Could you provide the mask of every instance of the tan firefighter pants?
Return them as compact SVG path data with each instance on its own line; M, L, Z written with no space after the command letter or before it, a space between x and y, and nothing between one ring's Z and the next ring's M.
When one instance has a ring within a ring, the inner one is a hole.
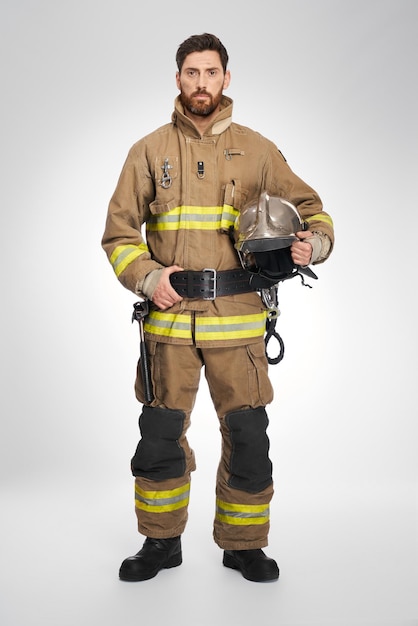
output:
M180 535L184 530L187 520L191 473L195 468L194 454L189 446L186 435L199 384L200 374L203 366L214 406L219 419L222 438L222 449L216 483L216 510L214 524L214 540L223 549L240 549L261 548L267 545L269 526L269 504L273 495L273 485L268 451L269 445L266 431L268 420L264 406L272 401L273 391L268 376L264 342L262 337L259 342L246 346L201 349L191 346L147 342L154 396L151 406L144 406L140 419L141 438L132 461L132 471L135 477L135 498L139 532L149 537L166 538ZM144 399L139 365L135 389L137 398L142 403Z

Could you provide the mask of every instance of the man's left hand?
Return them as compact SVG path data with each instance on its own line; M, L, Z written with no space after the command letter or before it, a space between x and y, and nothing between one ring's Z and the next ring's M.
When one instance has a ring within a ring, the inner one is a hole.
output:
M296 233L298 240L294 241L291 247L291 253L292 259L295 264L303 267L309 265L311 261L313 248L309 241L303 241L313 236L312 232L308 231L300 231Z

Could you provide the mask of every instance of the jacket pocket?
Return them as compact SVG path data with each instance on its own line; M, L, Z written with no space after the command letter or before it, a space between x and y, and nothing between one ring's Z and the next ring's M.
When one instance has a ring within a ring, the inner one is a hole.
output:
M154 201L150 203L149 207L152 214L155 215L168 212L179 205L179 156L167 156L155 156L154 167L154 173L155 197Z
M234 180L226 184L223 190L222 209L221 226L221 230L225 232L229 231L231 227L234 227L235 221L247 199L248 195L248 191L242 188L240 180Z
M178 156L165 156L156 156L154 167L154 178L157 189L159 186L163 189L170 189L178 178L179 166L179 160Z
M234 209L241 210L247 200L248 196L248 190L242 187L241 180L235 179L230 182L226 184L224 188L223 199L223 204L233 207Z

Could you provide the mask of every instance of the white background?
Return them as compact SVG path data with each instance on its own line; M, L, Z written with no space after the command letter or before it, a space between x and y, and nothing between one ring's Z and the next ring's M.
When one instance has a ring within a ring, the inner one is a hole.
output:
M0 619L3 626L181 624L263 623L267 625L398 626L418 624L417 546L416 285L417 96L416 81L418 3L414 0L259 0L248 5L237 1L147 3L136 0L1 0L1 252L2 282L1 416ZM308 290L295 280L280 287L281 316L277 325L287 347L284 361L270 369L277 396L269 408L271 448L276 484L268 554L277 558L282 572L278 584L254 585L221 565L221 552L210 537L214 505L214 477L219 454L218 425L203 378L190 435L199 466L193 477L189 524L183 539L184 564L178 569L163 571L151 582L124 584L116 577L121 560L139 549L143 539L137 535L129 461L137 441L139 407L133 393L139 330L129 322L135 297L119 285L100 246L107 206L128 150L137 139L169 120L176 94L174 57L179 43L193 33L217 33L229 51L232 80L227 94L234 99L234 119L267 135L279 146L294 171L317 190L335 221L336 247L330 260L316 269L320 279Z

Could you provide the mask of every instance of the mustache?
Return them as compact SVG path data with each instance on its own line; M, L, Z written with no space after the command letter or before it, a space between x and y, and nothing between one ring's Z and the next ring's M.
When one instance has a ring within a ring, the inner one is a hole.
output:
M204 94L209 96L210 94L204 89L199 89L193 93L192 96L200 95Z

